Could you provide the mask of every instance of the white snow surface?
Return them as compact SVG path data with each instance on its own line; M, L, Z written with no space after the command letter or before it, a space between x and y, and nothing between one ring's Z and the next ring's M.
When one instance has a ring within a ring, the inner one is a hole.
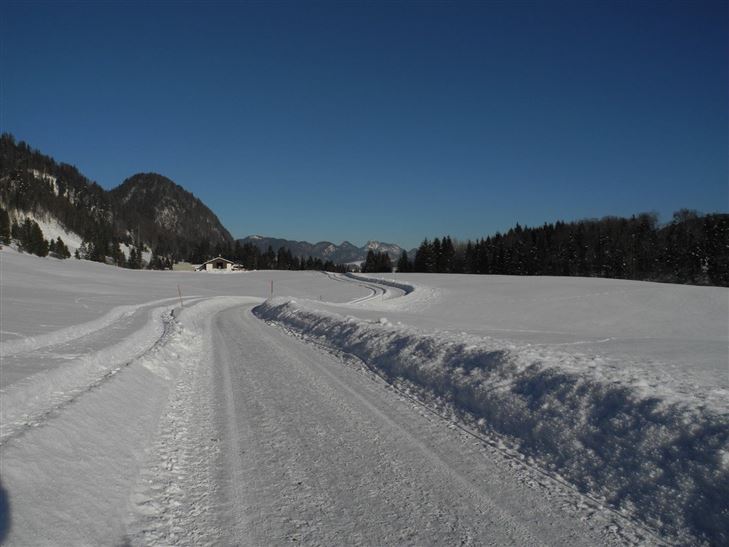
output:
M701 388L729 388L729 290L721 288L590 278L408 274L356 274L353 278L377 280L409 292L413 286L419 289L403 299L384 301L375 297L367 303L372 313L358 313L359 317L372 318L387 312L390 318L420 328L489 337L518 344L533 344L566 352L614 358L632 367L637 363L653 372L669 376L686 384L695 384Z
M86 261L39 258L5 248L0 251L0 541L13 545L158 545L300 543L311 544L662 544L666 543L727 544L729 536L729 290L601 279L397 274L343 276L313 272L245 272L218 275L190 272L131 271Z

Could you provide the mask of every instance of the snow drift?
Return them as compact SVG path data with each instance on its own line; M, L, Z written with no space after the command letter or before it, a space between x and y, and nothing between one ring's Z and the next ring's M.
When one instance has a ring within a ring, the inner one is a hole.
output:
M354 273L346 273L345 276L355 280L375 283L379 285L384 285L396 288L402 290L406 295L412 293L416 288L411 284L391 280L376 278L353 274Z
M353 355L392 380L402 378L451 403L458 410L476 417L486 430L510 438L524 454L537 460L543 469L572 483L579 489L683 541L723 544L729 543L729 414L723 406L663 387L660 391L646 385L646 381L598 359L567 354L536 346L507 344L493 339L447 333L427 333L383 320L368 321L304 307L296 302L279 298L267 301L254 310L259 318L280 324L297 333Z

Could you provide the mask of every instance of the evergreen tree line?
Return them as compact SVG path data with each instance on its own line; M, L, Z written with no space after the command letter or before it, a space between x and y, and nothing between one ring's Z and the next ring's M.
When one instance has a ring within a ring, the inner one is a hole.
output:
M28 217L20 224L14 221L11 222L9 214L4 208L0 207L0 243L4 244L17 243L19 250L43 257L50 255L57 258L66 259L72 256L68 247L60 236L55 239L46 240L40 226ZM91 240L84 240L80 247L74 254L75 258L93 260L135 269L140 269L145 266L142 257L142 248L132 246L128 260L122 251L118 240L114 239L110 245ZM163 257L154 256L147 267L151 269L172 269L172 262Z
M365 262L361 265L361 271L367 273L390 272L392 271L392 262L387 252L374 252L373 250L369 250L367 254Z
M22 223L11 222L6 209L0 208L0 243L5 244L9 244L13 241L17 242L20 250L34 254L42 257L50 255L59 258L65 259L71 256L70 251L60 236L55 240L46 240L40 226L34 221L28 218Z
M112 234L113 215L111 203L106 193L100 186L81 175L75 167L64 163L56 163L53 159L38 152L22 141L17 143L11 135L4 134L0 136L0 200L8 209L36 214L50 214L69 230L86 237L99 239L100 234ZM38 178L34 172L48 175L53 178Z
M282 246L275 252L271 246L264 252L252 243L246 243L242 245L238 240L233 244L219 244L212 246L206 241L201 241L188 259L193 263L202 263L216 256L221 256L242 265L247 270L265 269L282 270L312 270L338 272L346 272L346 266L335 264L331 261L325 261L310 256L306 258L294 256L288 248Z
M222 256L242 265L247 269L308 270L343 272L347 270L345 266L311 257L294 257L287 248L282 247L275 253L270 246L264 253L252 244L219 245L211 246L208 241L201 241L190 256L190 262L201 263L215 256ZM166 254L168 250L159 244L151 254L149 262L143 261L143 253L149 250L140 242L131 242L128 259L121 248L121 241L115 238L108 241L103 237L84 240L74 254L75 258L97 261L133 269L172 269L174 259ZM51 255L60 258L70 258L71 254L67 246L59 236L56 240L46 240L40 227L36 222L28 218L22 223L11 222L7 211L0 207L0 243L9 244L14 241L18 244L20 250L41 256Z
M585 220L574 222L558 222L533 228L517 225L504 234L499 233L476 241L455 242L448 236L423 241L411 262L405 251L398 261L398 270L404 272L576 276L616 278L725 286L729 286L729 214L702 214L689 210L675 212L672 221L660 227L655 214L645 213L626 218L607 217L599 220Z

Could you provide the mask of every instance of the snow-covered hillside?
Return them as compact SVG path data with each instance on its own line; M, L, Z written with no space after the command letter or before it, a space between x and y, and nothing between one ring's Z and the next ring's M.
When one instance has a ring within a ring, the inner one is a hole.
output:
M597 544L723 543L729 540L729 346L729 290L600 279L430 275L344 276L314 272L247 272L223 274L126 270L86 261L43 258L0 250L0 352L2 356L0 442L0 536L10 544L248 544L296 542L327 544L529 544L574 545Z
M55 241L60 237L72 254L81 246L83 239L81 236L69 230L50 214L42 214L29 212L11 211L11 222L15 222L20 225L27 219L34 221L38 224L42 231L44 239L51 241Z

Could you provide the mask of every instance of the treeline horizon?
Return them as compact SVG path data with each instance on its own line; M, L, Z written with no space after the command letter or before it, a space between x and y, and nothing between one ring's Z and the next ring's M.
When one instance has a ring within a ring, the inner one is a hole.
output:
M237 239L233 245L217 245L212 248L203 241L195 249L190 257L190 262L199 264L218 256L231 260L241 265L247 270L313 270L345 273L348 269L347 265L337 264L331 261L324 261L319 258L294 256L288 248L281 246L276 252L270 244L265 252L252 243L241 244Z
M448 236L423 241L411 259L405 250L394 264L387 253L369 251L360 269L365 272L433 273L601 277L700 285L729 286L729 214L701 214L695 211L684 209L675 213L671 221L661 227L655 213L642 213L629 218L613 217L566 222L546 223L538 228L523 227L519 224L507 231L473 241L458 241ZM263 251L251 243L217 244L201 241L186 259L192 263L202 263L216 256L222 256L242 265L244 269L351 271L351 266L311 257L296 257L285 247ZM37 223L27 220L21 226L11 222L6 211L0 208L0 243L18 242L20 249L42 256L71 257L63 241L45 241ZM135 269L170 269L177 260L154 248L148 263L142 261L143 244L131 245L129 258L125 258L117 242L110 256L85 243L73 256Z
M459 242L447 235L423 241L412 258L404 250L397 263L398 272L600 277L704 285L729 286L729 214L702 214L693 210L683 209L674 213L671 222L661 226L655 213L643 213L629 217L608 217L567 222L546 223L538 227L523 227L519 224L507 231L473 241ZM363 269L368 272L366 262Z

